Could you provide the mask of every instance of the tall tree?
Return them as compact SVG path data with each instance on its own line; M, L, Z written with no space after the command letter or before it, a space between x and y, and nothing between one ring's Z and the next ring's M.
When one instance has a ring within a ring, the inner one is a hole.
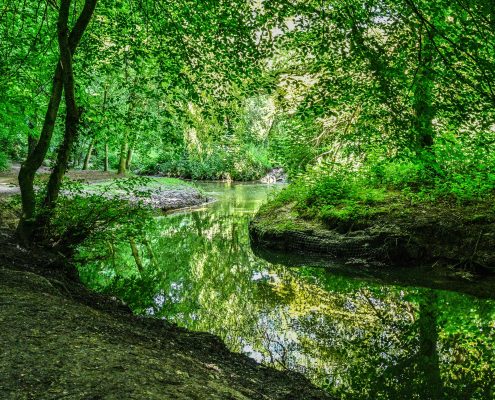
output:
M66 8L71 6L62 2L59 10L58 27L57 25L59 47L61 54L56 67L52 83L52 88L43 126L37 145L22 164L18 178L21 193L22 205L22 214L17 229L17 233L21 241L28 244L32 239L36 223L36 200L34 186L35 173L41 165L47 153L53 133L63 91L65 84L73 93L72 57L93 15L98 0L86 0L83 8L70 34L64 25ZM77 108L72 99L74 94L70 93L65 95L67 103L66 134L68 135L60 149L57 165L50 178L45 204L51 206L56 199L61 180L66 168L67 152L70 152L76 131L75 126L77 122Z

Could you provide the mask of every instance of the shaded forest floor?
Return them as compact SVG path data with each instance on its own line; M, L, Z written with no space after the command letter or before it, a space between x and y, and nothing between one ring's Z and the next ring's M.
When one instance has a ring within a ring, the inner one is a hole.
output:
M161 320L133 316L128 308L116 299L90 292L80 283L75 271L66 261L40 249L24 250L16 245L9 230L0 230L0 346L2 353L0 360L0 399L50 399L59 398L82 399L322 399L329 398L300 375L277 371L257 364L247 357L229 352L218 338L210 334L190 332Z

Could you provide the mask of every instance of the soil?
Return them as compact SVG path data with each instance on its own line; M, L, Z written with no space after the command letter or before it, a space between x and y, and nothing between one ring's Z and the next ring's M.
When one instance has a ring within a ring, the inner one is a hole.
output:
M128 308L117 299L91 292L82 285L69 261L39 248L23 249L16 244L10 230L2 229L0 233L0 345L2 351L0 359L0 399L243 399L329 399L328 395L313 386L299 374L278 371L261 365L243 355L231 353L219 339L211 334L191 332L161 320L134 316Z

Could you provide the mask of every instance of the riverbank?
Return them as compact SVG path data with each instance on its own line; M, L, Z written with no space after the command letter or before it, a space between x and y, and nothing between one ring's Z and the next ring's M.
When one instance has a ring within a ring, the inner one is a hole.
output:
M59 397L78 399L96 398L103 399L134 398L159 399L169 398L186 399L327 399L327 395L314 387L300 375L281 372L259 365L245 356L229 352L218 338L210 334L189 332L161 320L133 316L128 308L117 299L89 292L79 281L70 263L41 249L23 250L16 245L9 231L3 229L0 233L0 323L2 331L0 342L3 353L0 363L0 391L2 398L26 398L49 399Z
M72 180L82 182L85 187L78 193L98 194L110 198L119 198L134 203L139 203L145 206L164 211L170 211L198 206L212 201L193 185L180 179L153 177L144 177L145 181L141 186L133 188L133 192L139 192L139 196L122 190L112 183L126 179L127 176L119 175L114 172L92 171L93 170L81 171L72 170L67 173L67 177ZM5 198L20 193L17 181L19 166L14 166L9 172L0 173L0 198ZM38 176L42 179L48 179L50 170L44 167L38 171Z
M325 255L334 259L359 266L379 266L390 265L404 267L423 265L444 265L456 270L474 274L495 274L495 212L492 199L468 204L460 204L446 201L413 203L399 197L391 197L387 200L376 204L361 206L360 212L348 213L339 213L338 206L333 210L327 210L328 218L318 218L305 215L292 203L273 202L264 206L250 224L250 233L253 244L259 247L273 250L295 252L308 252Z

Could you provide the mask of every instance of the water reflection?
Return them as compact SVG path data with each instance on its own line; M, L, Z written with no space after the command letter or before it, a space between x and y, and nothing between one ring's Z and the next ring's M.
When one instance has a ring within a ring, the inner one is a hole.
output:
M115 255L81 268L82 277L93 287L120 295L138 313L167 319L190 329L215 333L222 338L232 350L245 353L258 360L280 368L300 371L330 392L347 399L491 399L495 397L495 302L454 292L375 283L339 274L330 274L324 269L305 266L293 268L266 261L254 255L249 245L247 229L248 220L273 189L269 186L204 184L203 189L220 200L202 209L160 218L144 240L136 243L142 266L138 268L128 243L115 244Z

